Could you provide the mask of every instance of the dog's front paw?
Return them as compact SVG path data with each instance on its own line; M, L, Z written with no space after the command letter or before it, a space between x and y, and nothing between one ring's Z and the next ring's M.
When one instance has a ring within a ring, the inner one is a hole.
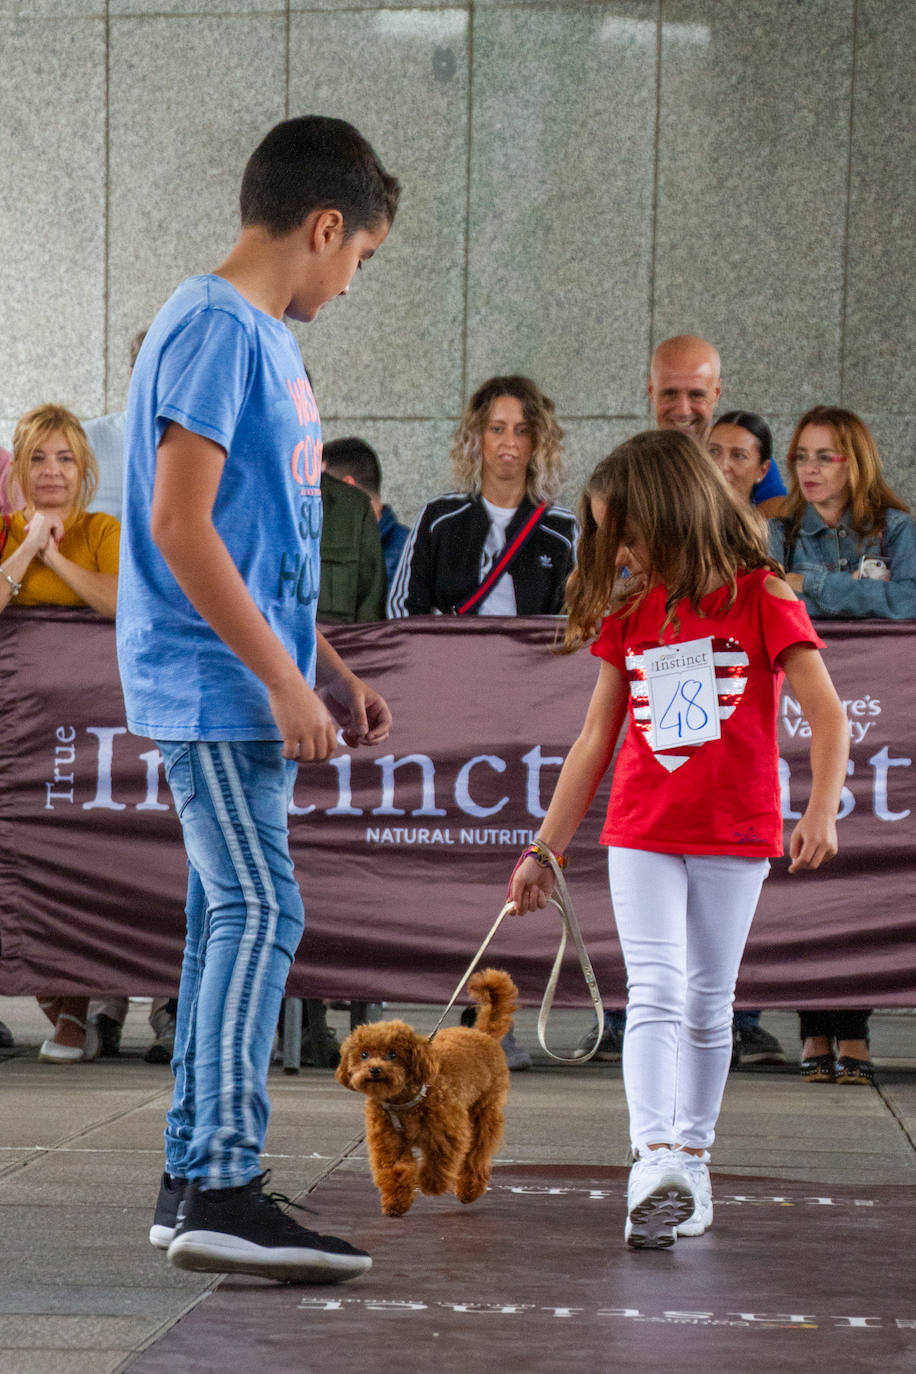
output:
M412 1204L413 1199L412 1195L406 1199L400 1196L389 1198L382 1197L381 1202L381 1210L383 1215L391 1217L398 1217L406 1214Z
M395 1164L389 1168L380 1168L377 1159L373 1159L373 1177L379 1192L382 1214L389 1216L401 1216L409 1210L416 1194L417 1176L416 1164L412 1159Z
M456 1197L461 1203L466 1204L476 1201L487 1192L488 1181L486 1177L481 1178L477 1176L465 1176L460 1179L455 1190Z

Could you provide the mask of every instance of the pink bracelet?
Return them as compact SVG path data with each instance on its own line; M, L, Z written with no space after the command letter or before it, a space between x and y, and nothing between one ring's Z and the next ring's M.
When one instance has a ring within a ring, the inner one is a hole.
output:
M518 869L527 857L532 856L540 866L550 867L551 856L561 870L568 866L568 856L555 854L543 841L534 840L521 854L514 867L510 876L509 887Z
M535 858L538 863L545 867L550 866L551 858L561 870L568 866L568 856L555 853L541 840L535 839L528 848L523 856L530 855Z

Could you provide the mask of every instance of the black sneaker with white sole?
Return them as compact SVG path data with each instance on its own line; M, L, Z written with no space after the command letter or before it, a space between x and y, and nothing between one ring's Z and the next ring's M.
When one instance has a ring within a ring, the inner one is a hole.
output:
M596 1062L619 1062L622 1057L623 1031L618 1029L606 1019L604 1023L600 1039L595 1049L595 1031L594 1027L581 1038L570 1057L574 1059L583 1059L593 1050L592 1059Z
M301 1226L283 1210L281 1204L296 1206L284 1195L263 1191L270 1177L268 1172L240 1187L202 1191L193 1180L188 1186L180 1208L176 1234L168 1249L168 1259L175 1267L202 1272L249 1274L291 1283L333 1283L357 1277L371 1267L371 1256L338 1238L320 1235Z
M782 1065L786 1062L786 1053L776 1038L760 1026L750 1026L737 1029L735 1037L739 1065L757 1064Z
M167 1249L174 1237L179 1207L185 1193L188 1181L181 1177L172 1177L167 1173L163 1173L156 1205L153 1222L149 1234L150 1243L160 1249Z

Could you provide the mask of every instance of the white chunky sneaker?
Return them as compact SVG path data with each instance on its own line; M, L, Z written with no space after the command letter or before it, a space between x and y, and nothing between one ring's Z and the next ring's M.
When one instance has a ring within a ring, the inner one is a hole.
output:
M691 1216L695 1209L695 1200L683 1154L669 1149L649 1150L634 1162L630 1172L627 1198L628 1216L625 1228L625 1241L632 1248L668 1248L676 1242L679 1226Z
M689 1180L695 1203L692 1215L677 1227L678 1237L694 1237L702 1235L713 1223L713 1207L708 1163L709 1155L697 1156L681 1151L677 1151L681 1157Z

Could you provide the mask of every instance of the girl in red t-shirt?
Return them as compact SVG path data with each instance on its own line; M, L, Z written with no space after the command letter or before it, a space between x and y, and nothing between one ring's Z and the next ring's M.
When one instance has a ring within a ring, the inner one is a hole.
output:
M593 800L627 716L602 839L609 847L610 889L629 982L623 1069L635 1162L630 1175L625 1239L635 1248L671 1246L678 1235L701 1235L713 1221L707 1164L731 1057L733 995L742 952L770 858L783 853L775 722L783 672L811 727L812 788L809 804L789 839L790 873L815 868L837 853L836 817L849 751L845 715L819 653L820 644L805 610L768 554L762 521L733 500L712 462L691 438L677 431L650 431L623 443L596 467L583 496L577 571L569 579L566 652L590 642L602 664L583 728L569 752L536 842L514 871L508 894L520 914L545 906L555 881L544 850L562 856Z

